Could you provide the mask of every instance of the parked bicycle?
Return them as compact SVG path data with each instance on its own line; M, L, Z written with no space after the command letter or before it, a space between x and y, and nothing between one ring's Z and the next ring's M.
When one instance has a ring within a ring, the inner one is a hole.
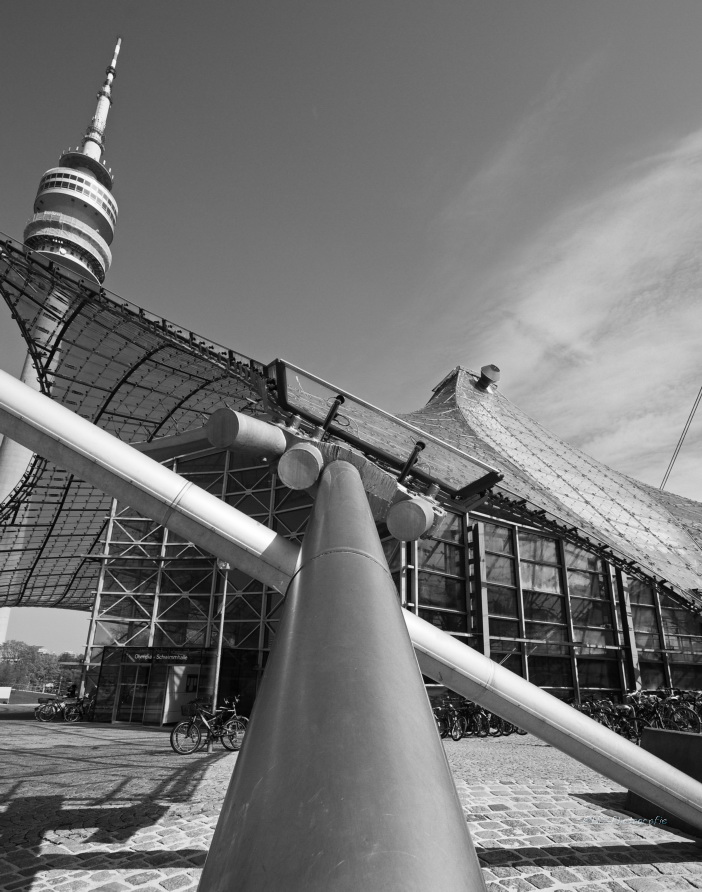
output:
M450 735L455 740L459 740L465 736L491 737L504 736L514 733L522 735L527 733L511 723L492 713L475 703L464 699L446 696L442 701L434 706L433 710L440 736L444 738Z
M34 714L37 720L43 722L49 722L58 719L64 719L67 702L65 699L53 698L38 698L38 705L35 709Z
M95 707L95 700L94 696L90 695L79 698L74 702L66 704L64 711L64 718L67 723L74 723L80 721L92 721L94 717Z
M609 698L592 699L578 703L570 701L572 706L605 726L635 743L639 743L643 729L647 727L696 733L700 733L702 721L696 707L698 701L697 692L676 692L669 689L654 691L640 691L627 694L625 704L616 704Z
M236 712L236 701L224 700L225 706L211 710L209 702L196 700L182 708L183 714L187 716L187 720L182 721L173 728L170 735L170 743L175 752L181 754L192 754L212 742L220 741L224 748L233 751L239 750L242 744L248 719L238 716Z

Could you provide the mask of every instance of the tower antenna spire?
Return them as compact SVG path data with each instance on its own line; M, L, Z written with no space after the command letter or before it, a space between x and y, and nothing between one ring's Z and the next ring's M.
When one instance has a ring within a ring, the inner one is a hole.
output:
M97 95L97 105L95 113L85 135L81 149L82 153L100 162L104 147L104 136L109 109L112 103L111 90L116 71L116 66L121 44L121 37L118 37L112 60L106 71L106 75L104 83Z
M119 37L104 82L97 96L97 106L80 148L72 149L62 155L57 166L47 171L41 179L34 203L34 213L24 230L24 241L27 246L76 273L98 283L102 283L112 261L110 246L114 236L118 207L112 194L113 178L102 157L104 149L104 136L108 113L112 103L112 89L121 42Z

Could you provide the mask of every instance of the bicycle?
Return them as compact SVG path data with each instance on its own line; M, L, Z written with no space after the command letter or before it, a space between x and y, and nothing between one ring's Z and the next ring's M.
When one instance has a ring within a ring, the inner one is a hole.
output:
M209 702L195 701L182 707L183 713L188 715L187 721L182 721L173 728L170 735L170 744L175 752L181 754L192 754L211 742L220 741L224 748L234 752L240 749L246 729L246 722L236 714L235 702L225 700L225 706L211 711Z
M443 705L438 705L433 707L433 712L439 735L443 739L449 735L450 731L450 725L448 712L448 708Z
M35 709L34 715L37 720L43 722L50 722L57 718L65 718L65 711L67 704L65 699L39 698L38 700L39 704Z
M64 710L64 718L67 723L74 723L81 720L93 721L95 706L95 698L92 696L85 696L77 699L74 703L67 704Z
M448 710L448 719L450 727L450 735L454 741L458 741L465 735L468 724L467 720L460 707L454 703L449 705Z

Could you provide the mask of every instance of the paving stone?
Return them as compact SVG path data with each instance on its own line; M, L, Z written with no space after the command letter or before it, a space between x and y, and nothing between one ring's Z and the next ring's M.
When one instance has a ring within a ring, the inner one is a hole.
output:
M650 877L629 879L625 881L625 885L636 892L678 892L678 890L686 890L689 892L693 888L684 878L667 876L655 878Z
M551 877L540 874L533 874L524 878L536 889L545 889L550 888L556 885L556 881Z
M530 882L520 877L513 877L502 880L500 884L501 888L510 892L532 892L536 887Z
M130 892L129 887L123 883L118 881L114 881L112 882L95 887L94 892Z
M33 729L31 723L20 729L28 743L0 782L0 801L9 803L0 816L5 865L0 861L1 892L94 892L101 887L133 892L194 892L236 759L182 760L170 752L167 733L130 726L90 726L87 746L61 746L63 727ZM536 889L576 892L664 892L702 888L701 849L696 842L672 830L638 824L624 810L625 790L529 736L488 740L445 741L445 749L489 890ZM16 736L17 725L0 724L0 745ZM31 748L37 733L45 735L52 747ZM58 771L54 754L63 754Z
M160 885L169 892L172 892L185 886L189 886L192 882L192 878L184 875L180 875L178 876L173 876L161 881Z
M160 874L153 871L145 871L138 874L125 877L127 882L134 886L139 886L159 879Z

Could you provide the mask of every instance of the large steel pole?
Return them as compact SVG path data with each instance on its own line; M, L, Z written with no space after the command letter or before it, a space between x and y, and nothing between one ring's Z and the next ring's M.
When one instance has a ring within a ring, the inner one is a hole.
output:
M702 784L549 694L405 610L404 617L414 645L420 667L426 675L545 741L584 764L657 805L662 816L675 815L702 832Z
M283 592L296 567L298 547L271 530L175 473L8 374L0 370L0 432L83 479L122 502L259 580Z
M199 489L53 401L0 370L0 431L166 526L183 533L190 540L257 579L284 592L298 562L298 547L215 497ZM424 673L529 731L550 744L648 800L655 802L702 831L702 785L658 758L646 752L407 611L402 611Z
M302 548L301 565L288 591L286 608L202 875L199 892L333 892L367 890L410 892L444 889L459 892L485 889L482 876L403 620L401 610L358 471L348 463L334 462L325 468Z

